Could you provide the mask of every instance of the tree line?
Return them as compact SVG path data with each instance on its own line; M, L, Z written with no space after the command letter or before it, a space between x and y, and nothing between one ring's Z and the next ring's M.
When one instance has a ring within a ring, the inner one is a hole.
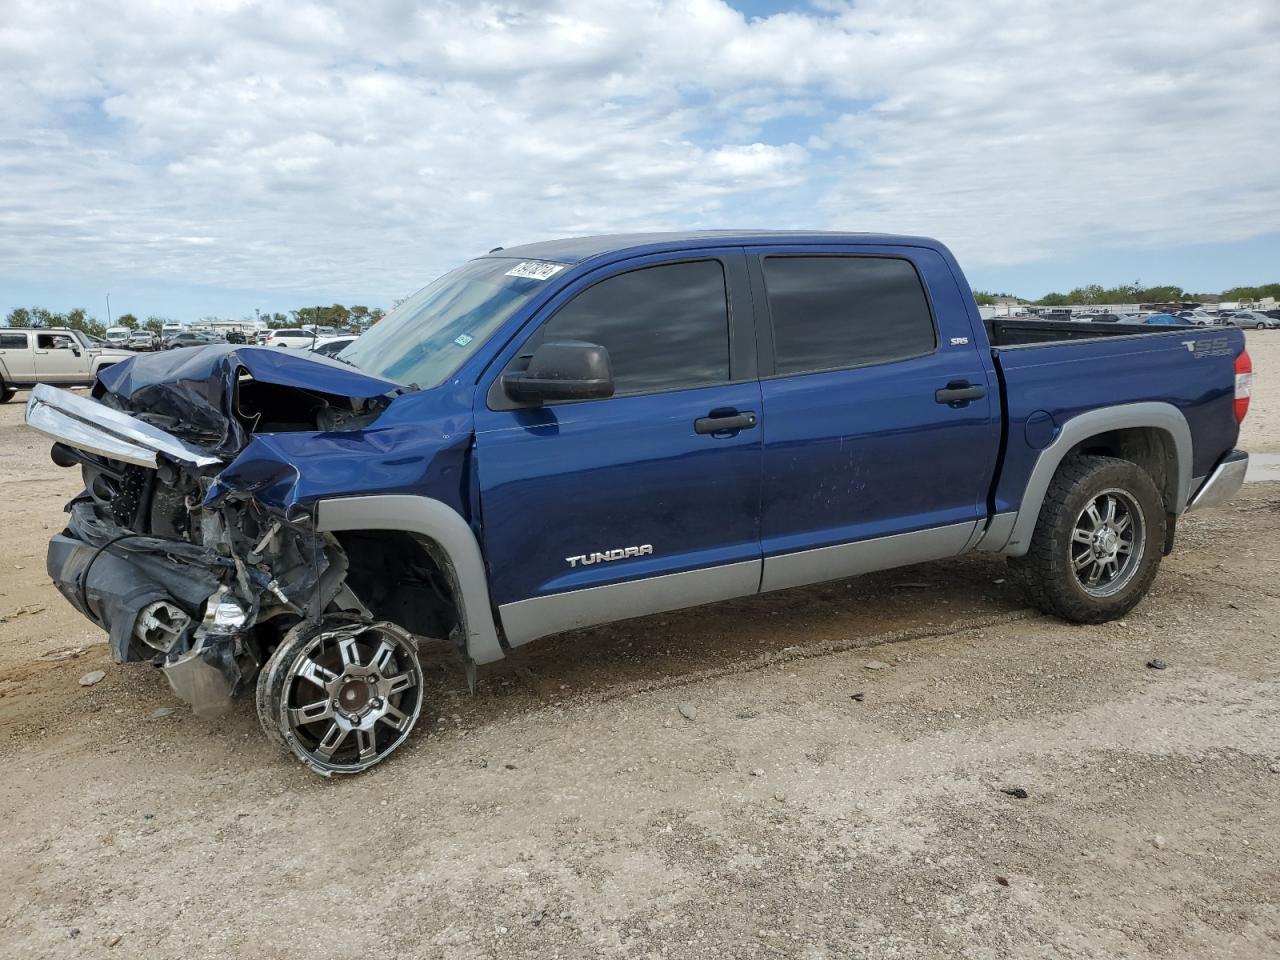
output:
M382 308L359 305L348 307L341 304L334 304L327 306L304 307L284 313L276 312L257 315L269 329L276 329L311 324L322 326L364 328L380 320L386 314ZM89 314L83 307L63 312L57 312L41 307L19 307L11 310L5 318L5 325L17 328L39 328L64 327L82 331L92 336L102 337L108 326ZM136 330L146 330L159 335L164 324L173 322L171 318L153 315L140 319L132 313L124 313L114 318L114 325ZM220 322L223 318L209 316L201 318L201 322Z
M1093 284L1075 288L1066 293L1051 292L1038 300L1022 301L1037 305L1056 306L1071 304L1091 305L1114 304L1256 300L1268 297L1280 298L1280 282L1254 286L1240 286L1224 290L1220 294L1194 293L1175 285L1142 286L1139 282L1115 287ZM1009 294L997 294L986 291L973 291L979 305L994 305L996 297L1013 296Z

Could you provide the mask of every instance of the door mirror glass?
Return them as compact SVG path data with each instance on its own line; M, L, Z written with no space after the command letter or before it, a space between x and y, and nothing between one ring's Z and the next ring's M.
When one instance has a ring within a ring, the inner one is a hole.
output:
M610 398L615 391L609 352L601 345L578 341L545 342L537 348L524 371L508 371L502 378L503 387L508 397L517 402L538 404L546 402Z

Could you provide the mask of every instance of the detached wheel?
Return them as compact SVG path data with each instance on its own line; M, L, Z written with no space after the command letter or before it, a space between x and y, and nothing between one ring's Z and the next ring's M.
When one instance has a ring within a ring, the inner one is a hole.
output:
M1017 562L1033 600L1043 611L1076 623L1101 623L1124 615L1146 595L1158 570L1165 537L1167 519L1162 499L1149 473L1130 461L1098 456L1080 456L1063 462L1049 487L1027 555Z
M381 622L313 626L304 623L288 633L261 670L256 687L256 706L265 735L322 775L359 773L382 761L406 740L419 717L423 699L423 677L413 636L393 624Z

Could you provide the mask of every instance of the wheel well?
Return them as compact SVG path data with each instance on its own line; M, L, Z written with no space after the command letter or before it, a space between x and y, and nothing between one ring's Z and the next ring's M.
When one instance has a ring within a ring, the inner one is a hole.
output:
M417 635L439 639L448 639L459 625L458 594L451 568L441 548L428 538L404 531L374 529L341 531L334 534L347 556L349 567L345 582L377 619L390 621Z
M1099 434L1082 441L1069 450L1066 457L1077 455L1102 455L1127 460L1143 468L1152 478L1161 494L1168 513L1176 513L1179 485L1177 448L1173 437L1165 430L1154 427L1133 427L1119 429Z

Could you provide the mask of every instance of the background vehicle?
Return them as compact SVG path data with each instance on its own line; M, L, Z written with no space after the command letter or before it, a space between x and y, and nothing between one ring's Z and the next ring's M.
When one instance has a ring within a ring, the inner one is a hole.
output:
M1142 322L1147 325L1158 326L1195 326L1196 324L1176 315L1161 313L1147 315Z
M113 347L126 347L129 343L133 331L127 327L120 326L108 328L104 333L105 340Z
M130 336L128 343L129 347L134 350L145 351L150 351L158 348L159 341L153 332L144 330L135 330Z
M207 334L184 330L172 335L165 340L164 349L173 349L178 347L203 346L214 342L213 338Z
M568 239L505 250L469 262L416 294L334 359L215 345L183 356L145 355L102 374L97 402L43 386L31 395L26 422L54 437L56 461L80 467L92 496L73 501L66 529L51 540L47 569L64 596L107 631L116 660L157 660L176 692L204 714L251 690L267 735L321 774L363 771L403 743L425 704L416 637L451 643L469 671L537 638L569 629L978 551L1010 557L1040 608L1074 622L1097 623L1122 616L1145 596L1184 510L1220 502L1240 488L1248 458L1235 447L1252 377L1240 330L981 318L959 265L939 242L878 234L706 233Z
M312 352L322 356L334 357L356 340L357 336L340 336L328 338L317 343Z
M133 352L122 349L100 347L81 331L63 328L25 329L0 327L0 403L10 401L17 389L32 387L38 383L56 384L62 386L87 385L93 382L97 374L111 365L136 356Z
M1238 311L1231 315L1230 322L1237 327L1250 327L1259 329L1280 327L1280 320L1258 311Z
M266 346L296 349L305 349L309 350L318 338L310 331L299 329L277 329L270 332L265 342Z

